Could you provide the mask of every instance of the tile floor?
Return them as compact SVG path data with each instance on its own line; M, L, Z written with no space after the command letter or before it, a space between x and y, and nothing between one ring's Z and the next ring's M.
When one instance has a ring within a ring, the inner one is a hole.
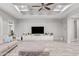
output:
M27 48L32 49L41 48L45 48L49 50L50 54L50 56L79 56L79 42L74 42L69 44L65 42L60 42L62 41L59 42L57 41L53 41L49 40L51 41L45 40L34 40L36 41L32 40L33 41L29 40L27 41L18 41L18 46L6 55L7 56L18 56L18 52L22 50L23 49L29 49Z

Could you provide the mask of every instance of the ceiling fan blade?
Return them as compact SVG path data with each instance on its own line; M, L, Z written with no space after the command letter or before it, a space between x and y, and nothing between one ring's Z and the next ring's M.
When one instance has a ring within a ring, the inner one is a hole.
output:
M31 6L34 7L41 7L39 6Z
M50 10L50 8L46 7L44 7L48 10Z
M50 5L55 4L53 3L50 3L46 4L47 6Z
M39 11L43 9L41 8L40 8Z

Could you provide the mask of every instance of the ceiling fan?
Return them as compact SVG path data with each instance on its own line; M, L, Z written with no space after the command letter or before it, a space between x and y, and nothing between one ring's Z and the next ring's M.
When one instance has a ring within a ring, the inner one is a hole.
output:
M31 6L34 7L42 7L37 11L41 11L43 9L50 10L52 9L47 6L51 5L55 3L50 3L44 4L46 3L41 3L41 6Z

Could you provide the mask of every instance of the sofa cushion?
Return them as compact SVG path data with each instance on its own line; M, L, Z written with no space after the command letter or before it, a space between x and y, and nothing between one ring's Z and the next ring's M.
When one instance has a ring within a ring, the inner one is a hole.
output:
M9 49L15 45L16 45L17 41L15 41L8 43L4 43L0 45L0 55L5 52Z
M0 47L0 55L2 53L8 49L7 43L5 44L1 44Z
M14 41L7 44L7 45L9 48L15 45L16 45L17 41Z

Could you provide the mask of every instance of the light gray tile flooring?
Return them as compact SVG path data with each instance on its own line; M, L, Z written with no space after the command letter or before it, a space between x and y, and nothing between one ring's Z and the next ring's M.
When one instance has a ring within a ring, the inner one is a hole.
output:
M30 40L28 41L20 41L18 42L18 46L6 55L7 56L18 56L18 52L22 50L23 49L29 49L27 48L32 49L41 48L45 48L49 50L50 54L50 56L79 56L79 42L74 42L69 44L65 42L61 42L60 40L60 42L56 41L51 41L45 40L47 41L43 40L44 41L40 40L35 40L37 41L31 40L33 41Z

